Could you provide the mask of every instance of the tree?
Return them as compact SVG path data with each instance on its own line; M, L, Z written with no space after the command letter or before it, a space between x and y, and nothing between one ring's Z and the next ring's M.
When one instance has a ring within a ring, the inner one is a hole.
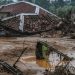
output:
M50 5L49 10L51 12L55 14L56 14L56 7L54 5Z
M13 2L13 0L0 0L0 5L7 4Z
M64 6L64 1L62 0L58 0L58 5L60 6Z
M48 10L49 10L49 3L50 5L49 1L45 0L36 0L35 3L40 6Z
M71 5L74 6L75 6L75 0L71 0Z
M35 3L36 1L37 0L32 0L32 3Z
M59 7L56 11L58 16L63 18L67 15L65 14L69 14L68 13L72 8L72 6L66 6L68 5L61 7Z

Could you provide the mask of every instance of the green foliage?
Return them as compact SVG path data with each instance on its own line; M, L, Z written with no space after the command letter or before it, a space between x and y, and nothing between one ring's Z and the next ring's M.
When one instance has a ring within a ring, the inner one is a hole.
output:
M75 6L75 0L70 3L72 4L70 5Z
M65 17L68 13L68 12L74 7L70 6L65 5L65 6L57 8L56 12L58 13L56 13L59 17L63 17L61 18Z
M50 5L49 1L45 0L36 0L35 3L40 6L48 10L49 9L49 5Z
M73 12L75 12L75 0L72 0L72 2L67 1L69 2L66 1L65 3L63 0L59 0L57 1L56 1L50 4L49 11L59 16L59 17L64 18L71 9Z
M13 2L13 0L0 0L0 5L8 4L9 3Z
M26 1L33 2L33 0L32 0L28 0Z
M56 7L52 5L49 7L49 11L55 14L56 14Z
M58 4L59 6L63 6L65 4L63 0L58 0Z

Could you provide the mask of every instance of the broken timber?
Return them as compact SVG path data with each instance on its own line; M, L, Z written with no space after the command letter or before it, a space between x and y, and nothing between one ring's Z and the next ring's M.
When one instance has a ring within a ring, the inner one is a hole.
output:
M4 66L3 67L3 69L7 70L7 71L12 73L14 75L23 75L21 71L19 69L15 68L12 66L11 66L7 63L2 60L0 60L0 65Z

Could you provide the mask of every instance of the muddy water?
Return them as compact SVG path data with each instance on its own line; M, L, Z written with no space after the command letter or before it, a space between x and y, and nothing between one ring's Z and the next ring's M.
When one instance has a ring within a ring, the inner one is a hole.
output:
M37 75L39 75L39 74L42 75L42 71L46 70L44 69L46 68L40 67L37 63L36 65L35 52L36 43L38 40L47 41L51 44L49 45L51 45L55 48L66 54L71 57L75 57L75 50L74 52L75 46L75 41L73 40L57 38L45 38L31 37L26 37L20 38L16 37L18 38L13 38L9 39L11 38L7 39L3 38L4 39L0 39L0 58L5 60L6 61L10 64L12 65L16 60L21 52L22 52L23 46L23 41L26 48L27 46L27 50L26 53L24 53L22 57L20 59L18 63L16 64L18 68L24 72L28 71L26 70L28 69L32 70L36 72L37 70L38 74ZM53 54L49 56L49 60L50 64L54 65L55 67L57 65L60 60L59 59L58 55L55 53L53 53ZM75 62L74 60L70 63L74 66L75 66ZM36 75L37 74L34 74L32 75ZM7 74L6 74L4 75L9 75ZM72 49L73 47L73 51ZM31 75L30 73L29 75Z
M55 70L55 66L59 65L57 64L61 62L60 60L60 56L56 53L53 53L49 55L48 63L52 66L49 67L53 70ZM46 67L41 66L42 65L43 65L43 61L42 63L41 61L41 65L39 65L39 63L36 63L37 61L35 56L29 56L25 57L22 57L21 60L24 64L34 64L38 65L38 66L44 68L48 68ZM71 58L73 58L72 62L71 60L69 66L71 66L75 67L75 50L67 50L69 51L66 50L62 52ZM74 71L70 69L69 69L74 75L75 73L75 68ZM62 58L63 60L63 57Z
M43 68L44 69L48 67L40 66L43 65L43 62L41 62L41 65L38 64L40 63L36 63L37 61L35 56L28 56L26 57L22 57L20 60L21 62L28 65L29 68L30 66L32 70L32 68L35 69L39 70L37 69L39 68ZM59 65L57 64L60 63L60 57L57 55L59 54L53 53L49 55L49 59L48 63L51 65L50 68L53 72L55 70L55 66ZM71 62L70 60L69 67L69 71L73 74L75 74L75 51L74 50L72 51L67 51L67 53L65 52L66 55L70 57L74 58ZM32 65L36 64L35 65L35 66ZM73 68L70 67L73 66ZM35 67L36 67L37 68L35 68Z
M70 60L69 67L69 71L73 74L75 74L75 50L71 50L64 53L68 55L66 56L68 56L72 58L74 59L71 61Z
M71 50L64 53L71 58L72 58L74 59L70 62L75 68L75 50Z

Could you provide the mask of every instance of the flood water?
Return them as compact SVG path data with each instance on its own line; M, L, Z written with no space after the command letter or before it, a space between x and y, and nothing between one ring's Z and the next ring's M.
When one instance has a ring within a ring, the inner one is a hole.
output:
M23 47L23 41L26 48L27 46L27 50L20 59L18 64L17 65L18 68L24 71L28 69L30 69L34 71L37 70L35 71L41 72L39 71L43 71L47 68L43 67L42 67L37 63L36 62L36 58L34 52L35 54L35 49L37 40L40 39L40 40L42 39L42 41L45 40L46 40L46 38L42 38L44 39L40 38L35 38L37 37L33 38L35 37L30 38L32 37L27 37L23 38L16 38L18 39L14 38L10 38L12 39L6 38L8 39L4 38L0 39L0 55L1 59L5 60L6 61L11 64L13 64L17 59L19 55L22 51ZM75 45L75 41L73 40L68 40L57 38L58 39L54 38L47 38L48 43L49 42L51 46L53 46L56 50L58 47L58 51L59 50L63 53L70 57L74 58L71 62L70 60L69 69L74 75L75 75L75 69L73 70L72 70L73 68L71 66L75 67L75 49L74 51L75 47L74 49ZM51 65L53 66L50 68L55 69L55 65L56 67L60 61L60 56L56 53L52 52L54 53L52 53L49 55L49 59L48 59L49 61L47 62ZM73 49L73 50L70 49L74 48ZM7 75L6 73L5 75ZM42 62L41 63L42 65Z

